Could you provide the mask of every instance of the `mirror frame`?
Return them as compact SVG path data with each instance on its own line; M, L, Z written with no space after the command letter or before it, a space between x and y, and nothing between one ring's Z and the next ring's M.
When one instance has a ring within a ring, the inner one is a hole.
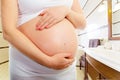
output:
M120 37L113 37L112 34L112 0L107 0L108 2L108 39L111 40L120 40Z

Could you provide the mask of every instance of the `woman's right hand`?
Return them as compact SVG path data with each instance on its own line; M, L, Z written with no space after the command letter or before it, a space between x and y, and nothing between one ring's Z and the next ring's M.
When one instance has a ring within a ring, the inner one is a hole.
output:
M57 54L53 56L51 56L49 61L51 61L47 64L49 64L49 67L54 69L58 70L66 68L72 64L74 60L74 59L70 53L59 53L61 54Z

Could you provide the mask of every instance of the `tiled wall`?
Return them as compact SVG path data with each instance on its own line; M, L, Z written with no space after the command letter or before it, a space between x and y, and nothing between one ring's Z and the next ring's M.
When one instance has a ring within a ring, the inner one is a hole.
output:
M8 61L8 45L7 40L6 42L3 38L1 25L1 20L0 22L0 65L5 62Z
M89 40L92 39L108 39L108 26L106 25L104 26L100 26L102 27L95 29L90 30L92 31L86 32L83 34L79 35L78 40L79 38L78 42L79 40L79 44L85 47L88 47L89 45Z

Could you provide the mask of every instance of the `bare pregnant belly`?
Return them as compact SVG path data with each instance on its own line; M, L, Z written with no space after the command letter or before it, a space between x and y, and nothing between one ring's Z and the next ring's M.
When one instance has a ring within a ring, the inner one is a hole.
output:
M51 27L52 28L41 30L36 30L36 24L40 18L41 17L37 17L33 19L18 27L18 29L28 37L41 51L50 56L51 56L58 53L69 53L73 55L74 56L76 51L77 45L77 41L74 27L73 26L67 19L65 19Z

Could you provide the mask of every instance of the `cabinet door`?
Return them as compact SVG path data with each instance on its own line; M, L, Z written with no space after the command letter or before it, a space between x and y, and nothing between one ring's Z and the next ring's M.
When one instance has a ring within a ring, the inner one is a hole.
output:
M98 80L99 76L98 78L99 74L88 62L88 72L89 76L93 79L91 80Z
M86 58L87 58L87 62L88 62L88 72L92 78L93 77L94 80L97 77L97 75L99 75L99 72L101 75L104 76L106 79L108 79L108 80L120 80L120 72L117 71L113 69L92 58L95 59L87 55ZM93 67L91 68L91 67ZM92 71L94 71L92 72ZM96 72L96 71L98 71ZM90 65L90 66L89 66ZM94 70L95 70L95 71ZM94 73L93 73L94 72ZM98 72L98 73L97 73Z

